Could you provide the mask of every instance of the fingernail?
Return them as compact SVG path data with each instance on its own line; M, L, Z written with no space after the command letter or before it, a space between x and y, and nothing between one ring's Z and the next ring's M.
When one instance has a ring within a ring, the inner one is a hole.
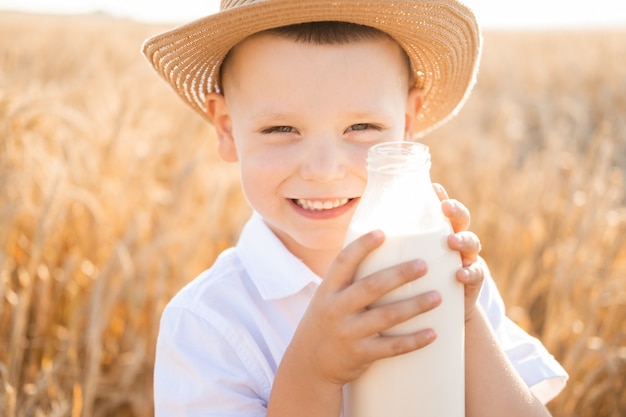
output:
M464 282L468 282L470 278L471 275L469 269L465 268L463 270L462 268L462 273Z
M432 329L425 329L424 332L425 339L429 342L431 342L435 340L437 335L436 336L436 332Z
M428 293L428 297L429 301L433 304L440 303L441 301L441 295L436 291L430 291L432 292Z
M456 205L453 201L449 200L443 200L442 202L443 206L443 210L448 213L449 217L450 216L455 214L457 210L457 206Z
M412 261L412 265L415 270L418 271L422 271L426 269L426 263L421 259L416 259Z
M381 230L377 230L379 229L375 230L374 230L370 233L371 235L372 236L377 239L380 239L384 237L384 232Z

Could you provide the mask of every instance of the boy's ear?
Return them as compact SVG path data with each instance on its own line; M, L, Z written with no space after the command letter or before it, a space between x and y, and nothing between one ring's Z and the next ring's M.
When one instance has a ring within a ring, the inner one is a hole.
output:
M409 91L407 98L407 102L405 120L405 134L406 138L410 140L413 135L413 129L414 123L422 109L423 99L423 90L416 87L412 87Z
M209 93L206 98L206 111L213 124L216 131L218 143L218 152L221 158L228 162L234 162L238 160L236 149L232 133L232 124L225 98L223 95L216 93Z

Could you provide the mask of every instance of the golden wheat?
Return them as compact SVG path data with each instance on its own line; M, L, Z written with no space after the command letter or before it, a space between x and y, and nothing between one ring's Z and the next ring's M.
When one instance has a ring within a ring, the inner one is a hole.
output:
M138 52L143 39L163 28L101 17L50 17L0 13L0 377L0 414L10 416L152 416L151 382L154 347L160 313L168 299L233 242L249 211L239 191L236 168L218 161L210 127L182 105L149 68ZM473 228L483 240L484 254L502 290L511 316L527 330L541 338L571 374L567 389L549 405L554 416L614 417L626 414L626 202L624 176L626 169L626 31L487 33L479 85L458 118L424 140L433 150L433 177L473 211Z

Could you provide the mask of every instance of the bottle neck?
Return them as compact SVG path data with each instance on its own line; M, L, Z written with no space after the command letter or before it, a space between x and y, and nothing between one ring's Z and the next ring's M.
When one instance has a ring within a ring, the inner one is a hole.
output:
M445 222L440 203L434 191L430 178L430 154L426 145L410 142L388 142L371 147L368 154L368 178L367 185L352 219L351 228L363 232L379 228L387 234L397 235L439 229Z
M424 172L429 173L431 164L429 149L427 146L420 143L412 142L399 141L397 142L386 142L373 146L368 152L367 164L370 174L374 173L392 175L399 175L413 173Z

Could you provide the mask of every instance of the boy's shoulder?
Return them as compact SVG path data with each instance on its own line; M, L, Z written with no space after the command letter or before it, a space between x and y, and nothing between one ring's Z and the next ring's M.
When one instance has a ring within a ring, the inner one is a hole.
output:
M254 298L246 273L237 256L235 248L230 248L221 253L211 267L201 273L183 287L168 303L166 310L184 310L202 317L208 317L218 312L222 314L230 310L235 306L250 302L250 297Z

